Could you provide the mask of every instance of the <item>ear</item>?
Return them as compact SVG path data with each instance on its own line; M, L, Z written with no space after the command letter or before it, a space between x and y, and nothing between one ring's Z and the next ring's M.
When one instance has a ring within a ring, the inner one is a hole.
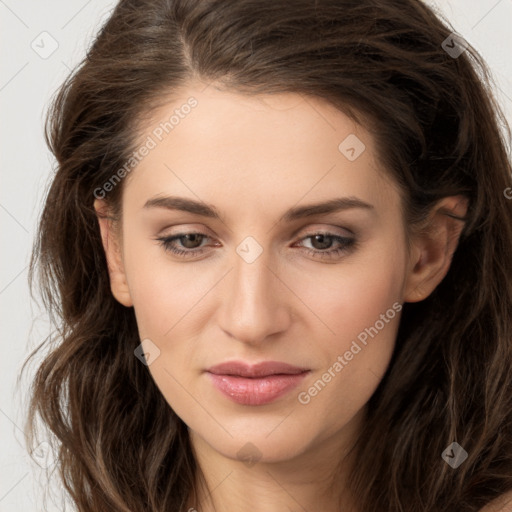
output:
M404 288L404 302L418 302L428 297L447 274L465 222L453 217L465 217L468 206L468 200L464 195L445 197L433 207L423 228L413 236L410 264L408 274Z
M105 201L101 199L96 199L94 203L94 208L96 212L99 224L102 240L102 242L106 257L112 294L118 302L127 307L133 306L124 268L121 246L120 234L115 228L113 220L109 213L109 208Z

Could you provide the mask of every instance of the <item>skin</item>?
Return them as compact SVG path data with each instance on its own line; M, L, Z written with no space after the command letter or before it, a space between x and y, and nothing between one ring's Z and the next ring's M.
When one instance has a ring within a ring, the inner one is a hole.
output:
M338 499L346 511L357 511L343 482L355 461L344 456L353 444L364 420L366 405L381 380L392 355L400 317L399 311L308 404L298 402L297 393L309 389L346 352L360 333L375 324L394 304L424 300L446 275L463 224L441 213L441 208L463 216L467 203L459 196L445 198L434 207L425 233L414 236L408 249L399 191L381 166L370 132L322 100L291 93L250 97L195 82L155 112L141 133L141 142L192 95L199 103L138 165L124 182L121 226L116 226L104 217L109 207L101 198L95 202L110 273L112 293L120 303L135 310L141 340L149 338L161 353L147 368L169 404L189 428L192 445L211 494L201 492L199 503L191 499L188 506L200 511L259 511L339 510ZM253 363L265 360L282 361L312 370L299 387L270 404L257 406L237 405L212 386L204 370L218 363L236 359ZM372 209L357 208L285 222L281 218L288 208L349 196L373 205ZM220 220L159 207L144 208L148 199L172 195L202 201L218 208ZM183 250L205 249L202 254L188 258L171 254L154 238L185 233L204 233L206 237L186 246L178 240L173 244ZM320 231L357 239L355 247L329 259L308 254L308 248L321 253L341 246L332 238L322 245L309 237ZM352 162L337 147L349 134L355 134L367 148ZM248 235L255 239L263 252L250 264L235 251ZM342 472L332 489L328 482L342 458ZM255 460L250 465L237 454L243 447Z

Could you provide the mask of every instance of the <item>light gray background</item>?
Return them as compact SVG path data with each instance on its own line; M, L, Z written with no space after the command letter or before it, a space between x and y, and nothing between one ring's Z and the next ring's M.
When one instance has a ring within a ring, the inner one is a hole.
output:
M0 361L0 512L61 511L59 487L54 492L57 503L42 503L46 475L55 468L44 470L30 458L23 446L23 418L25 411L28 380L32 374L17 387L16 379L22 363L30 351L47 335L48 327L45 315L30 298L27 283L27 269L32 242L43 196L54 162L43 141L43 115L51 96L69 72L82 58L93 37L116 3L108 0L0 0L0 107L1 111L0 134L1 147L0 158L1 185L0 190L0 214L2 259L0 269L1 348L3 356ZM495 75L497 95L510 123L512 119L512 33L510 29L512 18L512 0L429 0L452 24L456 31L476 47L486 59ZM48 55L56 44L56 51Z

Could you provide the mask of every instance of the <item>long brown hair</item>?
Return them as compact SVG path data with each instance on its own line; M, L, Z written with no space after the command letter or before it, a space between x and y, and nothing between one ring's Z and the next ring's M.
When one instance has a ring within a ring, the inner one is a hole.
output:
M165 98L194 78L247 94L291 92L323 98L358 121L367 118L382 162L401 188L405 201L404 220L411 229L423 220L435 202L449 195L463 194L470 200L465 226L448 275L425 301L405 304L391 364L368 405L368 417L357 444L357 462L349 481L362 511L396 512L475 511L512 487L512 205L512 170L507 154L510 132L490 89L492 82L484 62L473 48L455 44L449 25L419 0L121 0L83 59L58 91L48 113L45 137L58 165L45 201L31 265L31 287L37 275L44 303L58 328L28 359L47 345L48 352L34 379L27 423L31 437L38 414L58 441L58 467L64 486L80 512L181 512L195 488L196 463L189 443L187 427L163 398L146 368L133 354L140 342L133 309L121 306L112 295L94 206L95 192L123 167L136 147L138 123ZM456 470L445 463L440 454L455 440L469 455ZM105 197L113 209L120 211L122 182ZM449 48L462 50L457 57Z

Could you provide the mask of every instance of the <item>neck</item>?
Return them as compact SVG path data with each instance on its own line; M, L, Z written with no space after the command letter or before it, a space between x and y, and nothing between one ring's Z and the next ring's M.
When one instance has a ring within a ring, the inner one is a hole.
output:
M350 450L360 430L364 414L363 408L342 431L320 441L313 441L307 449L288 459L279 461L265 461L265 459L242 460L226 457L213 448L195 433L189 429L191 443L199 468L196 478L197 500L190 497L186 510L188 512L260 512L303 512L307 510L321 510L325 512L358 512L347 486L347 477L354 464L354 452Z

